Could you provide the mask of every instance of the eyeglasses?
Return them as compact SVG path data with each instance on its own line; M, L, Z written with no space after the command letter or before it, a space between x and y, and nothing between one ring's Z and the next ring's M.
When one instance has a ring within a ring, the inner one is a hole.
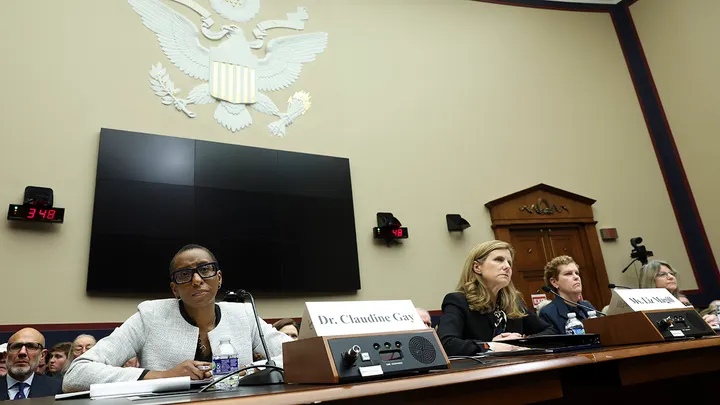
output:
M93 347L94 346L90 345L86 348L85 350L85 347L81 347L83 346L73 348L73 353L77 356L78 356Z
M34 353L38 351L43 349L43 345L38 343L30 342L25 343L23 342L18 342L7 345L7 349L9 353L17 353L22 349L23 345L29 353Z
M669 275L671 275L674 277L678 276L676 271L674 271L666 272L664 271L662 272L657 273L656 277L659 278L665 278Z
M211 278L217 275L218 269L219 271L217 262L208 262L200 265L194 268L189 268L181 269L171 273L170 277L172 281L176 284L185 284L191 281L196 272L201 278L206 279Z

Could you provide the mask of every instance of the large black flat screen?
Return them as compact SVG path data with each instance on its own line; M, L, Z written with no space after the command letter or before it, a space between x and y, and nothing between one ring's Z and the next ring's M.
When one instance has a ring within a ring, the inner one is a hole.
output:
M349 159L289 152L105 129L101 129L87 285L87 291L93 294L169 294L168 264L175 252L185 244L194 243L208 247L216 256L223 271L223 283L226 287L269 292L350 292L360 289L360 285Z

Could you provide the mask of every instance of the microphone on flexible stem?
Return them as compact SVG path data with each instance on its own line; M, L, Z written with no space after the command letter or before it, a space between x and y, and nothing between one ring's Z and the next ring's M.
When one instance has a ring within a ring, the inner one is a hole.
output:
M608 288L611 289L619 288L626 289L633 289L630 287L618 285L611 283L609 285L608 283Z
M275 368L266 368L263 370L257 371L240 379L239 384L241 386L261 385L280 384L284 384L284 379L283 372ZM275 367L275 363L270 357L259 320L253 296L248 292L244 290L238 290L236 294L238 301L235 302L244 302L244 297L249 297L253 311L256 325L267 361L266 365ZM257 367L263 367L261 364Z
M591 308L581 304L566 299L555 292L547 286L542 286L541 288L544 292L549 293L550 293L561 299L567 303L587 310L588 311L594 311L598 314L603 315L601 316L606 316L608 315L596 309Z

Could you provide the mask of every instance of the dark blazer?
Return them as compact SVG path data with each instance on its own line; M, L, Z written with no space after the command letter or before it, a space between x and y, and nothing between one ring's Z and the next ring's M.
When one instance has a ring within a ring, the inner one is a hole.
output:
M33 379L29 392L29 398L33 398L53 396L62 392L62 378L56 377L50 377L43 375L38 375L36 374ZM5 375L0 378L0 401L9 400L8 392L7 379Z
M494 329L494 313L483 313L476 311L471 311L465 295L460 292L446 294L442 304L443 313L440 318L437 331L447 355L451 356L458 355L472 355L482 351L475 341L486 342L492 341ZM505 331L518 333L526 335L547 334L553 334L552 327L531 312L522 304L528 316L514 319L508 318Z
M565 327L568 317L568 312L575 312L578 319L582 321L588 317L587 311L583 308L577 307L573 310L559 297L555 297L551 302L541 309L539 314L540 318L552 326L555 334L565 334ZM595 309L590 302L582 300L578 302L579 304Z

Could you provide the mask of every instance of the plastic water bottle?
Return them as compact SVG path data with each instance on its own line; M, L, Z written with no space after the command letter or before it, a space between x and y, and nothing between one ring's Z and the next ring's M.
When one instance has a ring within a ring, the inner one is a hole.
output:
M239 360L237 351L233 345L232 345L230 337L224 336L220 338L220 344L218 348L218 353L213 353L213 371L214 379L217 380L235 371L239 370ZM235 375L220 382L215 385L216 389L221 390L226 390L238 387L240 375Z
M568 319L565 326L565 330L567 335L578 335L585 334L584 325L576 318L576 314L571 311L568 315Z
M597 318L597 314L596 311L588 311L588 318L586 319Z

